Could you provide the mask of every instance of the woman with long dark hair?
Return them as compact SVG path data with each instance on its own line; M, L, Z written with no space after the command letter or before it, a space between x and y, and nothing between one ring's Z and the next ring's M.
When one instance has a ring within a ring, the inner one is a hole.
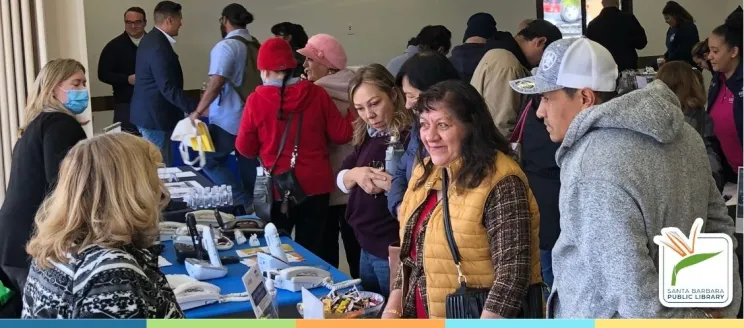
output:
M666 51L663 57L665 62L680 60L695 66L691 52L694 45L700 41L698 30L693 17L689 12L678 3L674 1L668 1L662 11L665 22L670 26L666 35Z
M312 83L292 76L292 71L298 64L289 43L280 38L273 38L266 41L259 49L257 64L264 82L247 98L236 142L236 150L242 155L249 158L259 158L264 170L270 170L275 181L278 175L293 171L300 189L309 196L297 205L275 191L274 196L275 202L271 210L271 218L278 228L290 233L297 226L294 240L315 254L323 254L325 220L329 218L329 205L330 193L334 190L333 175L329 159L329 143L342 144L348 143L352 138L351 116L343 117L323 88Z
M469 84L458 80L440 82L422 94L418 101L420 134L423 148L430 154L427 158L418 158L409 189L406 193L399 213L401 248L399 269L383 317L441 318L445 316L445 298L460 286L459 281L467 281L467 285L490 288L481 318L508 318L518 316L529 285L542 282L538 246L539 212L525 175L510 155L509 143L498 131L480 94ZM452 234L460 252L460 265L456 265L450 253L444 223L447 217L451 220Z

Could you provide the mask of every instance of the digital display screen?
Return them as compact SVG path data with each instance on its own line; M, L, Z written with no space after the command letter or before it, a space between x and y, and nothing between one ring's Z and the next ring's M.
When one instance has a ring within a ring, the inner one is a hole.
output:
M581 36L583 33L582 21L587 24L599 15L603 8L602 4L602 0L542 0L543 19L547 20L559 28L564 38L572 38ZM582 17L582 3L585 7L586 18Z
M543 18L558 27L564 38L570 38L582 36L582 17L581 0L543 0Z

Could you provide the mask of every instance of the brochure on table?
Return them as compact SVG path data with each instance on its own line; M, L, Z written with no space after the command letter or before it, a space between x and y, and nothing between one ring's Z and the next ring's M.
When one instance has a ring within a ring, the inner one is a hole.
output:
M302 294L303 319L324 319L325 315L324 306L322 301L305 288L302 288L301 292Z
M242 278L243 283L249 296L250 302L254 311L256 318L260 319L269 318L277 318L277 309L273 309L272 297L268 291L264 282L264 279L257 265L253 265Z

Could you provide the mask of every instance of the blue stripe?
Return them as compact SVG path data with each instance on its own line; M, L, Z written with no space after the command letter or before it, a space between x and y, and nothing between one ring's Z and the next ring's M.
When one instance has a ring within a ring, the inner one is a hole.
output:
M146 320L142 320L136 319L138 320L0 320L0 327L7 328L48 328L52 327L57 328L70 328L93 327L120 328L146 328L147 326Z
M503 320L445 320L445 328L492 328L496 327L501 328L538 328L542 327L559 328L595 328L595 320L566 320L552 319L548 320L542 319L529 320L523 319L505 319Z

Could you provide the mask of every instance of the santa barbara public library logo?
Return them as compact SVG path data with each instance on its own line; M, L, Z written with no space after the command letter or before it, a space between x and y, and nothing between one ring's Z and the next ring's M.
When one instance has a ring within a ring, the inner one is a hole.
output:
M655 236L654 241L659 247L659 297L662 304L667 307L676 308L720 308L728 306L732 302L733 280L733 253L732 240L728 235L720 233L701 233L703 225L703 219L699 218L694 221L689 236L685 236L678 228L663 228L660 236Z

